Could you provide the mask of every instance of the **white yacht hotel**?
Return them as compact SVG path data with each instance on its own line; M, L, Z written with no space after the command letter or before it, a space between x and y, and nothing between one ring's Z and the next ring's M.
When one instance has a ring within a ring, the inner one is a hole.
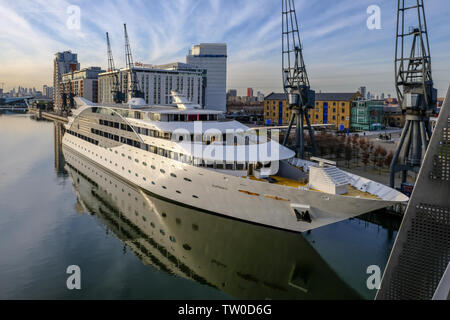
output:
M190 103L185 97L172 92L174 105L146 105L142 99L131 99L127 104L115 105L98 105L76 97L78 107L69 119L63 141L64 148L69 148L155 196L186 206L250 222L293 231L302 232L408 200L406 196L386 186L340 170L331 162L321 159L311 162L294 158L294 152L280 145L275 139L255 132L239 122L224 120L221 111L202 109L199 104Z

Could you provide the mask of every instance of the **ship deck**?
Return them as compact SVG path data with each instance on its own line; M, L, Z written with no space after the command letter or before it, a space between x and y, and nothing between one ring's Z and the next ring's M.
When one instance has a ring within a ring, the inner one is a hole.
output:
M277 181L272 184L274 184L291 187L296 188L302 187L307 188L307 183L284 177L276 176L270 176ZM377 200L382 200L377 196L357 189L350 185L348 185L348 192L341 195L344 196ZM269 181L262 179L257 178L253 176L246 176L242 178L258 181L265 182L269 183ZM324 192L316 189L310 188L310 190L320 192Z

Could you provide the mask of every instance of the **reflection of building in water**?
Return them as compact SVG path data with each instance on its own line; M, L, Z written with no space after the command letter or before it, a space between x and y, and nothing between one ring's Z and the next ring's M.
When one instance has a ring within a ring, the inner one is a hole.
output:
M68 170L82 207L99 217L106 226L144 263L163 271L215 287L238 298L247 299L282 299L359 298L356 292L343 282L301 235L228 219L200 212L151 197L139 188L132 186L81 156L63 148Z
M67 175L67 171L65 169L65 163L64 156L62 152L62 140L64 133L64 124L56 121L54 123L54 162L56 171L58 176L62 176Z

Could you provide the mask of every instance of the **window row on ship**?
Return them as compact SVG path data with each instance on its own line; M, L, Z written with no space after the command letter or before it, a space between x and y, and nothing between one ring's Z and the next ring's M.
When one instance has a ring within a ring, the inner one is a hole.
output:
M136 126L131 127L130 125L123 123L116 122L107 120L99 119L99 123L100 125L122 130L130 132L133 132L133 128L138 134L167 140L171 140L175 137L175 141L179 142L183 141L188 138L191 139L187 141L196 141L193 134L188 135L178 134L173 134L169 132L164 132ZM212 134L211 136L205 135L202 140L207 145L213 142L220 141L216 139L217 134ZM233 136L232 144L237 145L238 141L238 137L232 133L230 136ZM227 137L227 133L222 133L222 141L225 145L228 140ZM250 144L250 139L247 134L244 138L244 142L246 145ZM257 143L261 142L260 141L260 136L257 136ZM261 141L266 138L261 137Z
M91 112L101 114L110 115L114 115L114 112L119 114L125 118L142 119L146 119L154 121L169 122L181 122L204 121L218 121L221 117L217 114L193 114L161 113L145 111L140 111L121 108L113 109L115 108L103 108L93 107Z
M199 158L188 155L167 150L163 148L150 145L131 139L105 132L92 128L90 132L104 138L129 145L129 146L141 149L161 156L167 158L187 164L199 167L203 167L215 169L230 170L236 170L240 171L248 169L248 162L240 162L212 161ZM98 140L93 139L70 130L67 130L66 132L93 144L98 145ZM263 165L258 163L257 166L269 167L271 163ZM125 157L124 152L121 156Z

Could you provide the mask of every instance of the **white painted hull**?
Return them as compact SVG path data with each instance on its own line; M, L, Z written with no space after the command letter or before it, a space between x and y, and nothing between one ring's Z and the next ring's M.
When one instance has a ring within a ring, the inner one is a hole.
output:
M310 190L302 190L291 187L232 176L205 168L192 166L136 148L125 145L109 148L100 147L69 134L65 134L63 138L63 147L68 147L126 180L146 190L155 195L183 205L245 221L297 232L302 232L353 217L398 203L398 201L375 200L328 194ZM311 223L299 221L291 207L291 203L310 207Z

